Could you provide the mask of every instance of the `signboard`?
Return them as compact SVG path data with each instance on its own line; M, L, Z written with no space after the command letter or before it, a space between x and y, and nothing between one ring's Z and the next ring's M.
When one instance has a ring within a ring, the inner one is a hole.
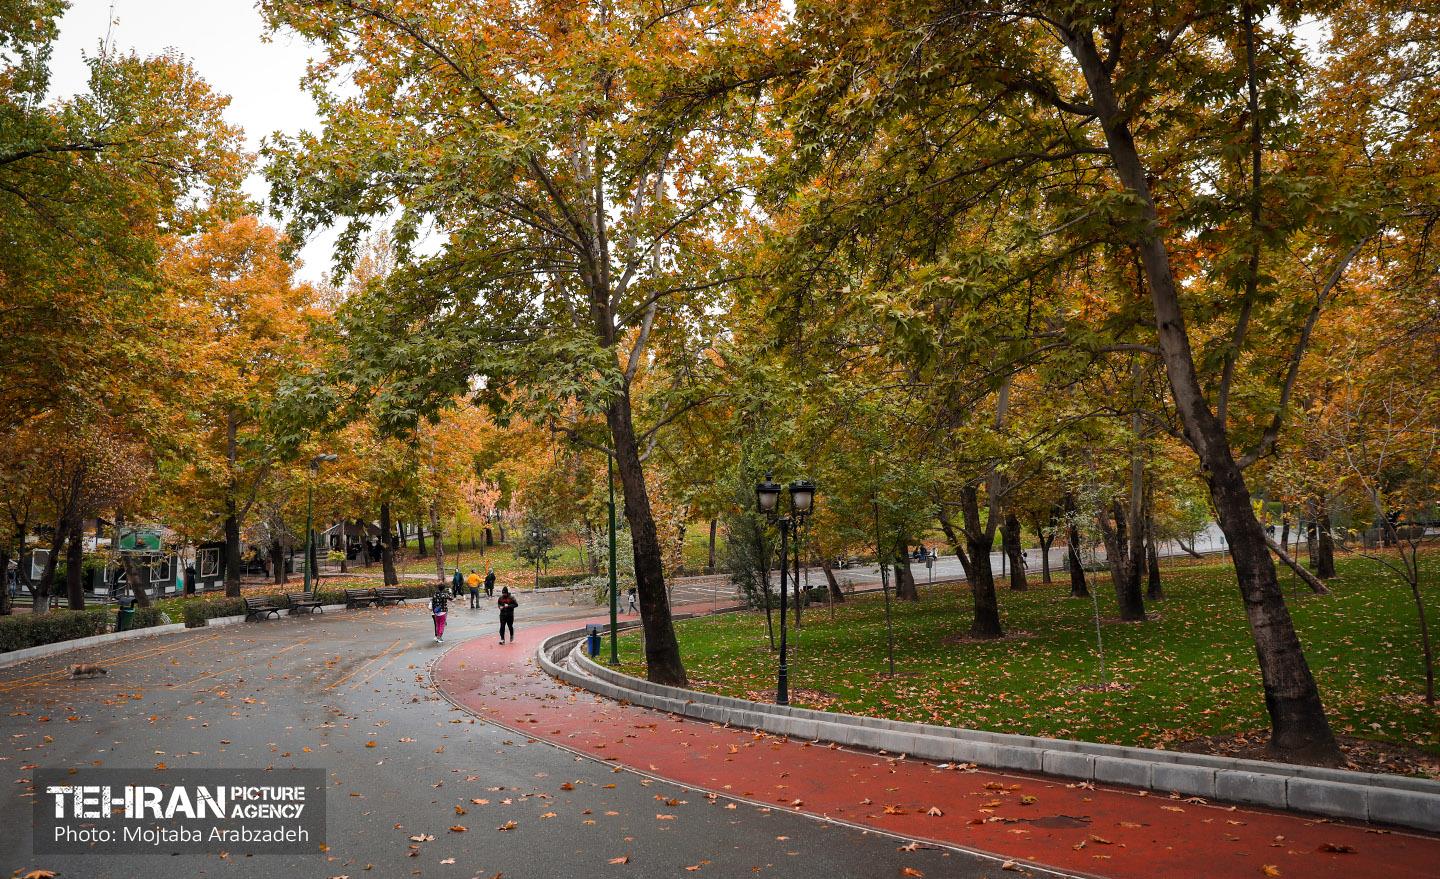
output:
M160 531L135 529L122 533L119 544L119 550L123 552L160 552L162 548L162 536Z

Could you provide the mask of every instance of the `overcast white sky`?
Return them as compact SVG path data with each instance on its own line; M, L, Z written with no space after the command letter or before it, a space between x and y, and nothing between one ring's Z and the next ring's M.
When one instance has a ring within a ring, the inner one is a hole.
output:
M266 28L252 0L114 0L115 24L110 36L115 47L151 56L172 47L187 56L213 88L234 98L226 114L229 121L244 128L250 150L257 150L263 138L276 131L293 133L301 129L318 127L311 100L299 87L310 50L305 42L292 34L282 33L265 42ZM88 72L82 56L96 53L106 35L112 0L71 0L52 58L51 96L67 96L85 90ZM301 278L313 281L328 269L333 235L318 235L302 252ZM264 202L269 188L258 173L248 181L250 195Z

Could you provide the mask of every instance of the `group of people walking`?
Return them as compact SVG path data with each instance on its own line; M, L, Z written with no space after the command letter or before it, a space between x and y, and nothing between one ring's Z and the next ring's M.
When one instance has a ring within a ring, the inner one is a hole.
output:
M458 567L455 571L448 589L443 585L438 587L431 601L431 612L434 625L436 643L442 642L448 613L448 604L452 597L460 599L468 586L471 609L480 609L480 595L482 587L486 598L494 597L496 576L492 566L482 578L473 567L468 576L462 574ZM499 610L500 626L500 643L505 645L507 629L511 643L515 640L514 619L518 602L507 587L502 587L496 604Z

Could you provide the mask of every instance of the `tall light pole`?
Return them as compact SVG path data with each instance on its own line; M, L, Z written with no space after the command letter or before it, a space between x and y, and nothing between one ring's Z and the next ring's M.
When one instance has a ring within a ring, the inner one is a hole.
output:
M312 581L311 559L313 554L314 535L313 530L313 483L321 463L335 462L339 456L329 453L322 453L313 457L309 464L309 479L307 483L307 495L306 542L304 560L304 591L313 594ZM315 584L318 588L318 572L314 572Z
M779 513L781 486L767 473L764 481L755 485L757 508L768 520L777 525L781 536L780 559L780 647L776 705L789 705L788 686L787 599L787 580L789 572L789 546L793 534L795 547L797 602L799 583L798 563L799 559L798 526L812 512L815 489L814 483L806 480L792 482L787 488L790 499L790 513L784 516Z

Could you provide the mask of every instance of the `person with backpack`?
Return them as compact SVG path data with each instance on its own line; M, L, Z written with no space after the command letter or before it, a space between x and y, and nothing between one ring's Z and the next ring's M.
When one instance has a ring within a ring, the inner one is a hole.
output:
M515 607L518 607L518 602L510 593L507 587L502 587L501 593L497 603L500 614L500 643L505 645L505 634L508 626L511 642L515 641L514 622Z
M431 601L431 611L434 628L434 636L437 643L443 642L443 635L446 623L449 597L446 589L443 586L437 589Z
M493 597L495 584L496 580L496 576L492 566L488 566L486 575L484 579L484 585L486 598Z

